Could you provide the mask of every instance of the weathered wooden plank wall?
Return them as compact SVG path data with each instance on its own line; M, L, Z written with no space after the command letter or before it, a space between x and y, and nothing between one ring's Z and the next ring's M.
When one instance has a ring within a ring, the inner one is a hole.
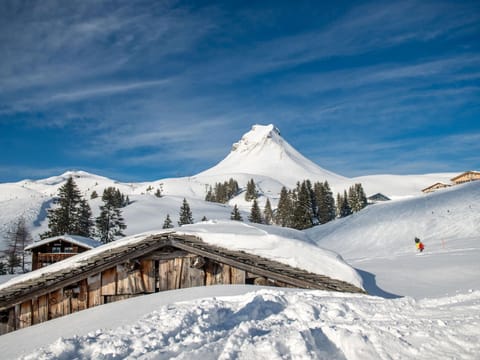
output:
M258 277L258 276L232 266L198 256L177 251L175 257L158 254L152 258L143 258L117 265L69 285L46 294L35 297L3 312L2 322L0 326L0 334L8 332L106 303L125 299L147 293L199 286L223 284L245 284L247 277ZM266 283L267 279L261 278L260 282Z

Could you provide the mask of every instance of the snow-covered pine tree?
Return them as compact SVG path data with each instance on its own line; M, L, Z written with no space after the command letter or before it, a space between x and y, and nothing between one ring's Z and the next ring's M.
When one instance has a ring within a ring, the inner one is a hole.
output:
M239 221L243 221L243 219L241 215L237 205L235 204L231 213L230 219L233 220Z
M122 216L120 208L122 204L121 197L115 188L110 187L105 189L102 196L102 200L104 203L100 208L100 214L95 221L97 237L104 243L108 243L114 241L117 236L124 236L123 231L127 227Z
M82 198L79 190L72 177L69 177L64 185L61 186L58 190L58 196L53 202L58 205L53 209L48 209L48 231L40 235L41 239L45 238L67 234L77 234L78 226L81 210L81 204Z
M266 203L264 209L264 220L265 224L270 225L272 224L273 220L273 212L269 198L267 198Z
M193 224L194 220L193 219L192 213L190 209L190 207L186 199L184 197L183 201L179 214L179 219L178 223L180 227L181 226L187 224Z
M167 214L163 224L163 227L161 228L166 229L173 228L174 226L169 214Z
M261 211L258 204L256 199L254 199L253 202L251 209L250 215L249 216L249 220L253 223L262 223L262 218Z
M360 199L361 208L363 209L364 208L368 205L368 199L361 183L357 184L356 185L359 199Z
M352 210L352 212L357 212L364 208L367 204L367 199L362 187L361 183L357 183L355 184L349 188L348 195L348 201L350 206Z

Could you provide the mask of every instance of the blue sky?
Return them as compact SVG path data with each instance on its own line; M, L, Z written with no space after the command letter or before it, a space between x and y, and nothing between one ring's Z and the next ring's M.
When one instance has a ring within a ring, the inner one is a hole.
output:
M275 123L286 140L306 156L328 170L350 177L371 174L411 174L480 170L480 3L476 1L338 1L332 2L310 1L100 1L96 0L42 1L1 0L0 8L0 182L57 175L71 169L80 169L124 181L141 181L192 175L213 166L227 155L232 144L255 124Z

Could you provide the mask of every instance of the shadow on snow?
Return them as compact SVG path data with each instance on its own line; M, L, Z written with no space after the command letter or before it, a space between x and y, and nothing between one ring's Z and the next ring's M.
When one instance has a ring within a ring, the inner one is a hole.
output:
M402 297L402 296L395 294L390 293L383 290L377 286L376 282L375 275L366 271L357 268L356 270L363 279L363 284L364 288L370 296L371 295L378 296L387 299L393 299Z

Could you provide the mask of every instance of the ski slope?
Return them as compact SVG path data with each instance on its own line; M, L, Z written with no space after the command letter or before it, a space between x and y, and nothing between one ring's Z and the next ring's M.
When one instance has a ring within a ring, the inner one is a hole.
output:
M306 231L318 245L334 251L342 255L347 262L359 270L365 272L367 290L375 275L376 285L384 291L393 294L419 297L451 295L464 290L478 288L480 271L480 186L480 182L472 182L413 198L369 206L358 213L346 218L310 229ZM425 251L421 254L417 254L414 244L414 236L419 237L425 245ZM379 291L372 287L369 292Z

